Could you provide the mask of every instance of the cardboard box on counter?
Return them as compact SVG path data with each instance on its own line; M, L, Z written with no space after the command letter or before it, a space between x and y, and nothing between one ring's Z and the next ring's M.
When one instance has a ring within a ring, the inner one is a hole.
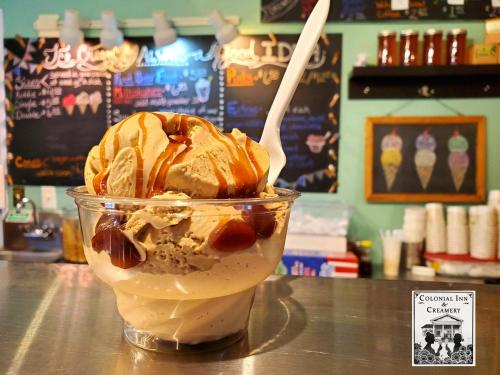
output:
M328 256L317 256L309 254L301 255L297 252L286 252L283 256L274 273L284 275L331 277L354 278L358 278L359 260L352 252L337 254L331 254Z
M343 236L335 236L312 234L298 234L288 233L286 237L285 248L287 250L312 251L322 251L336 253L345 253L347 250L347 238Z
M497 45L493 44L475 44L469 48L469 64L477 65L488 64L497 64L498 59L497 54Z

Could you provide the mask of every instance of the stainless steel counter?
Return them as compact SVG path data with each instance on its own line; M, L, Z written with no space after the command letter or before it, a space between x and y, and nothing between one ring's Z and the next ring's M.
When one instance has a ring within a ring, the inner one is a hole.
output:
M64 264L29 264L0 262L0 374L28 375L33 374L202 374L348 374L467 374L500 374L500 287L495 285L463 284L403 281L276 277L271 278L258 287L247 338L225 350L208 353L186 354L157 354L134 348L124 341L122 334L122 323L116 310L114 296L111 289L97 280L87 266ZM411 289L464 289L477 291L477 365L476 369L451 367L411 368Z

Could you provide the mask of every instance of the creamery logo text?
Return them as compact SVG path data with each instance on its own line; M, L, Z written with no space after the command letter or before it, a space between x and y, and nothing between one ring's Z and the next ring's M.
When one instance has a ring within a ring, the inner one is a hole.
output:
M442 314L449 313L459 314L462 309L459 307L450 307L449 304L451 302L460 302L469 303L471 298L470 296L457 294L453 295L441 296L434 296L421 294L417 297L420 304L421 303L430 303L426 308L427 312L430 313Z

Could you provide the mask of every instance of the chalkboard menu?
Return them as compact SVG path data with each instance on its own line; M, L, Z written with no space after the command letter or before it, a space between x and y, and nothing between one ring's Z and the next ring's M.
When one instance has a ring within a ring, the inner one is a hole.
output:
M107 127L138 111L169 111L192 114L205 117L226 132L236 127L255 139L259 140L266 117L298 37L294 35L240 36L230 44L222 47L210 36L181 37L171 46L156 49L151 38L131 38L119 47L103 50L96 40L90 40L76 48L65 46L55 39L6 39L6 82L8 121L9 173L16 184L78 185L83 183L83 167L88 150L99 141ZM341 60L341 35L333 34L322 37L316 48L283 122L282 140L288 162L278 181L279 185L306 191L336 191L336 175L338 154Z
M384 117L368 119L366 139L366 184L368 200L397 201L431 200L438 201L477 201L484 197L485 139L484 117L471 117L457 116L455 117Z
M495 18L500 16L500 7L494 7L491 0L464 0L464 4L458 5L448 4L447 0L409 0L409 10L392 10L391 5L391 0L340 0L331 2L329 20L358 21L388 21L425 19L430 20L477 19ZM261 0L261 22L294 22L306 20L318 0Z

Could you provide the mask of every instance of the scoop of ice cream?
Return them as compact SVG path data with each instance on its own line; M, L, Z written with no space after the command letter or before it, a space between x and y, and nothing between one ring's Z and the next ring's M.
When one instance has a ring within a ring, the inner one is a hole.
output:
M428 149L421 149L416 152L414 160L416 165L419 166L434 166L434 165L436 161L436 154L432 151Z
M457 132L455 132L453 136L449 139L448 143L448 147L451 153L452 152L466 152L469 146L468 143L467 139L461 135Z
M389 149L383 151L381 157L381 163L384 164L391 164L400 165L402 161L402 155L400 151L396 149Z
M449 166L451 169L458 168L463 168L468 167L469 163L469 158L467 154L468 153L457 152L453 152L449 154L448 158L448 162Z
M89 102L89 96L87 92L83 91L84 92L80 92L76 97L76 104L79 105L87 105Z
M431 135L430 135L428 131L425 131L417 137L416 142L416 146L417 150L427 150L434 151L436 148L436 142L435 138Z
M76 103L76 97L74 94L70 94L63 97L62 101L62 105L65 106L74 106Z
M143 197L151 197L169 191L182 192L193 198L252 197L265 189L269 167L269 156L263 148L236 128L230 133L221 133L213 124L199 117L174 113L150 113L142 112L134 114L108 129L98 146L94 146L89 153L85 167L85 184L90 193L101 195L106 194L118 196Z
M394 132L383 137L381 144L381 148L384 150L387 149L394 149L401 150L403 145L403 142L401 138Z
M98 104L102 103L102 97L101 93L102 92L96 91L89 95L89 102L91 103Z

